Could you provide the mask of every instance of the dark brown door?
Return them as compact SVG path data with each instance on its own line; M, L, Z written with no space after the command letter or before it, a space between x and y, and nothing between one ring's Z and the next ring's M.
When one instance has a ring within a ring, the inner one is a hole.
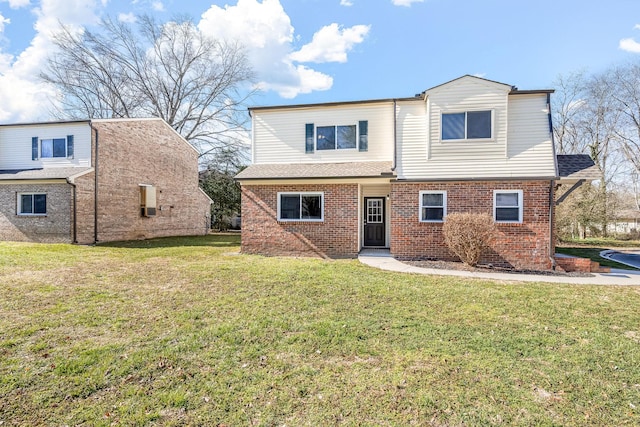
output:
M368 197L364 199L365 203L364 222L364 246L385 246L385 224L384 201L384 197Z

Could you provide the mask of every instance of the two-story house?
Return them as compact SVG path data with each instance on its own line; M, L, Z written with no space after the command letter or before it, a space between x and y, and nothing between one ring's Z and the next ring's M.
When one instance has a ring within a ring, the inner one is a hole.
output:
M198 152L162 119L105 119L38 123L0 125L0 240L89 243L182 235L203 235L209 231L211 200L198 186Z
M548 269L553 265L554 246L553 217L554 191L559 179L550 120L550 90L519 90L509 85L471 76L464 76L409 98L252 108L252 165L236 176L242 186L242 252L281 255L313 255L329 257L355 257L364 248L386 248L398 259L456 259L444 243L442 228L448 214L455 212L482 212L493 216L499 235L483 262L519 268Z

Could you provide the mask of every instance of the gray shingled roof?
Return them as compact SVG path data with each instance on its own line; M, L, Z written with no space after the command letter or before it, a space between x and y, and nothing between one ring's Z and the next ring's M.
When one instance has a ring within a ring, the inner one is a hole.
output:
M395 175L391 169L392 164L389 160L384 162L361 162L339 163L309 163L287 164L262 164L252 165L236 175L236 179L240 180L261 179L323 178L350 178L379 177L383 176L394 177Z
M557 155L558 172L561 179L577 179L596 180L600 178L599 170L589 155L583 154L575 154L571 155Z
M20 170L0 170L0 180L27 180L50 179L65 179L93 169L89 167L62 167L60 168L49 168Z

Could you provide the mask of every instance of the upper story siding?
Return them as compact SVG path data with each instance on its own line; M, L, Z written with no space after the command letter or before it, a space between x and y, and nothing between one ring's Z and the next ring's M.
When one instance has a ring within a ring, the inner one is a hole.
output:
M393 100L282 107L268 107L252 109L253 126L252 155L254 164L287 163L309 163L375 161L395 161L397 179L412 180L534 178L552 178L556 176L555 157L549 121L548 91L517 91L508 85L470 76L465 76L426 91L423 97ZM312 154L305 151L305 126L352 125L364 120L368 121L368 151L362 152L357 149L339 150L315 150ZM489 111L491 116L491 136L483 139L442 140L442 114Z
M252 146L253 163L258 164L281 163L305 163L379 161L391 161L393 157L393 102L389 101L370 103L284 108L255 109L251 111L253 119ZM306 124L314 124L314 129L320 126L358 125L360 121L368 121L368 151L361 151L357 148L353 149L321 150L315 149L312 154L305 151Z
M511 86L467 76L428 91L424 109L425 127L421 127L415 123L410 126L398 125L397 175L399 179L452 179L556 177L555 160L548 118L547 96L546 92L526 94L510 94ZM442 140L442 113L460 113L469 111L491 111L492 137L486 139ZM398 123L405 121L403 111L417 108L413 105L401 103L398 110Z
M91 167L91 128L89 122L62 122L56 123L22 124L0 126L0 170L11 170L36 169L54 167ZM43 158L39 155L36 160L32 160L32 138L38 138L38 145L42 139L66 138L73 134L73 158L63 157Z

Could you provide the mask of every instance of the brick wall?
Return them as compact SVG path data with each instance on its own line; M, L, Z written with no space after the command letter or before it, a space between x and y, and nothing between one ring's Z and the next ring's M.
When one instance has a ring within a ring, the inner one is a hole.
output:
M72 230L72 187L66 183L32 184L18 184L0 185L0 240L41 242L46 243L69 243L73 240L71 234ZM43 193L47 195L47 214L43 216L27 216L17 215L17 193Z
M490 251L483 256L480 262L503 266L543 270L552 268L549 256L549 181L465 181L459 182L425 183L393 183L391 193L391 253L399 259L430 259L457 260L444 243L441 223L421 223L418 216L419 191L447 191L447 213L464 212L473 212L493 214L493 190L523 190L524 207L522 224L497 224L498 236Z
M358 252L358 184L278 185L246 185L242 186L242 252L269 255L316 256L329 257L356 257ZM277 192L324 192L324 222L282 222L277 220Z
M159 120L119 120L113 121L99 121L92 123L98 134L98 241L111 241L185 235L202 235L208 232L210 221L210 201L198 188L198 154L165 123ZM140 183L156 186L157 202L156 217L142 217L140 211ZM84 229L91 230L92 214L82 220ZM96 134L94 130L92 139L95 146Z
M74 182L76 186L76 243L85 244L92 244L95 240L94 228L95 223L94 219L95 205L94 199L95 177L95 173L91 172L75 179Z

